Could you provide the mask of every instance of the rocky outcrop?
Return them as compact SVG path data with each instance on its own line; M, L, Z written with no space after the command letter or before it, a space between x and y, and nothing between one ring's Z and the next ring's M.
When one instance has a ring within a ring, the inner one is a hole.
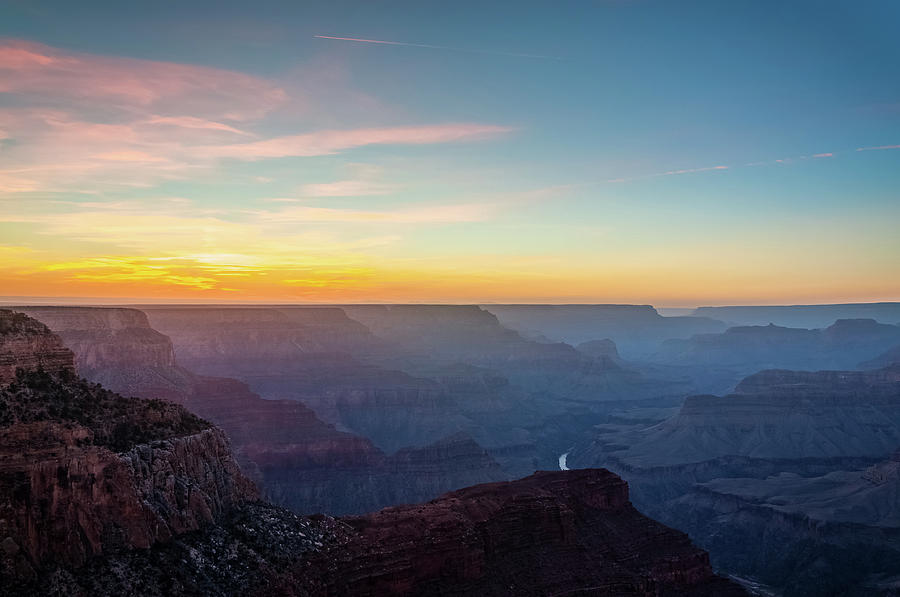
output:
M806 329L779 327L774 325L733 327L723 333L698 335L686 340L667 340L652 358L654 362L685 367L700 368L699 375L704 375L709 368L729 369L737 376L743 376L759 370L771 368L816 370L827 369L853 369L862 361L872 359L900 342L900 326L879 323L871 319L837 320L825 329Z
M709 317L728 322L732 325L764 326L771 323L780 326L800 328L823 328L840 319L873 319L881 323L896 324L900 321L900 302L884 302L880 303L834 304L824 305L755 306L700 307L693 312L695 316Z
M130 558L105 559L75 574L63 570L44 585L64 587L69 594L111 593L157 595L193 592L214 595L356 596L573 595L745 595L739 587L713 574L706 553L692 546L686 536L642 516L629 503L626 483L606 470L588 470L565 473L539 473L520 481L476 486L445 495L430 503L386 509L367 516L341 519L292 517L280 510L254 505L237 508L224 523L170 544L156 546Z
M14 308L47 325L75 355L76 366L79 374L113 391L127 395L175 399L183 395L192 382L190 374L176 364L173 346L168 337L151 328L146 315L137 309L104 307L57 307L37 306Z
M562 342L539 342L527 339L515 331L503 325L492 312L474 305L365 305L344 307L350 316L362 322L378 336L386 340L401 354L416 355L412 360L415 373L430 377L435 364L445 366L461 363L494 370L518 387L545 397L545 409L559 408L555 400L592 402L627 398L634 399L646 396L649 389L637 372L624 369L611 359L589 356ZM424 357L432 361L431 367L426 363Z
M593 447L573 454L570 459L584 458L586 463L603 462L607 456L630 466L676 466L732 456L762 459L788 459L880 458L890 453L900 444L900 366L880 370L800 372L777 370L760 372L747 378L729 396L694 396L687 398L676 416L658 425L637 431L598 437Z
M33 320L6 312L1 315L15 324L0 326L0 344L16 372L15 378L0 387L0 584L33 579L43 567L55 563L77 568L89 558L121 550L144 548L214 522L236 504L256 497L256 490L234 463L224 434L179 406L166 402L123 397L76 378L72 368L72 355L46 327ZM42 367L49 362L63 364L58 367ZM54 355L52 359L44 358L48 350Z
M365 351L378 344L378 340L359 322L350 319L338 308L212 307L179 307L143 306L153 327L170 338L175 346L178 362L192 371L205 375L235 377L246 381L247 377L294 372L306 372L337 367L348 369L360 365L350 356Z
M900 455L866 469L833 471L819 477L782 473L763 478L722 478L698 485L671 505L671 523L690 530L692 537L715 555L713 564L746 578L753 578L780 593L791 595L825 594L844 595L892 595L900 575Z
M417 449L407 448L390 457L364 437L340 431L318 419L310 409L295 400L262 400L239 382L217 378L201 378L204 388L189 404L192 409L216 421L229 433L241 464L264 489L267 499L301 513L325 512L334 515L366 512L394 504L416 502L433 498L449 490L477 483L507 478L494 460L470 438L459 436Z
M710 552L715 566L770 586L778 593L789 595L828 594L879 594L872 588L899 574L896 523L900 518L900 491L894 481L898 464L892 459L872 467L900 447L900 366L870 371L764 371L745 378L729 396L689 396L677 415L662 423L629 430L599 429L590 445L578 447L567 456L568 467L607 465L629 481L636 505L647 514L683 530Z
M617 361L621 360L614 340L608 339L593 340L581 343L576 348L581 352L597 358L608 358Z
M42 422L18 425L5 429L0 458L0 518L5 554L0 565L5 575L27 578L49 562L79 567L90 557L131 548L144 548L213 522L233 505L256 496L253 486L241 475L231 456L222 431L212 428L190 435L136 446L120 454L101 446L82 445L92 437L83 427L67 428L57 423Z
M45 325L18 313L0 308L0 386L15 380L17 369L29 372L40 370L52 373L74 372L74 361L72 353L64 347L59 338L51 333Z
M399 450L388 458L386 464L389 480L386 485L391 488L391 499L383 503L391 504L407 504L422 501L422 496L435 497L452 490L467 486L504 480L508 477L491 455L481 446L465 433L457 433L420 448L407 448Z
M867 468L851 471L835 471L819 476L803 476L791 473L784 473L760 479L746 478L726 478L714 480L700 485L706 491L741 500L782 513L820 522L856 524L875 527L900 529L900 450L887 459Z
M693 547L686 536L643 517L629 504L626 484L606 470L587 470L570 473L540 473L513 483L480 485L451 493L425 505L391 508L363 517L343 520L353 528L341 549L324 552L332 567L325 579L326 593L338 595L476 595L621 594L651 595L670 594L743 594L738 588L712 574L707 555Z
M538 335L558 341L578 344L598 339L608 338L614 341L626 359L641 358L656 350L660 342L670 338L686 338L696 334L724 331L726 325L720 321L706 317L662 317L651 305L485 305L485 309L496 315L504 325L528 335Z
M36 314L58 327L76 351L76 365L92 382L112 383L117 390L146 398L161 397L183 405L220 426L227 433L242 469L259 485L268 499L299 512L361 513L393 504L421 501L458 487L507 478L488 456L479 471L476 456L472 461L436 458L430 475L416 476L401 466L402 458L393 465L384 452L366 438L339 430L319 419L313 411L295 400L265 400L235 379L198 376L177 364L169 338L150 328L146 315L134 309L82 308L32 308ZM336 327L355 337L364 326L349 320L339 309L285 309L280 321L290 320L318 330L322 338L330 337L326 330ZM225 308L213 311L214 317L233 322L259 322L260 313ZM423 444L451 433L458 427L452 426L425 438ZM237 359L239 334L236 328L228 352ZM297 381L287 374L285 384L309 387L315 380ZM203 311L188 308L183 312L203 320ZM283 366L296 373L297 364L289 359ZM177 321L189 327L182 319L182 309L176 309ZM483 449L476 445L473 454L483 455Z

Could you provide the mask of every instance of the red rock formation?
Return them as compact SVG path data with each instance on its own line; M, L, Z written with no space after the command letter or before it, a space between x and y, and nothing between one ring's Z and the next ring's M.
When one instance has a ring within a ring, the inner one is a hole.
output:
M104 447L83 445L91 440L91 432L80 426L70 427L53 422L18 424L4 430L0 451L0 517L4 521L0 533L15 557L3 564L23 572L47 562L79 566L89 557L124 548L143 548L210 523L235 504L255 496L255 489L240 473L230 455L228 445L221 431L211 428L189 436L140 445L118 454Z
M337 547L325 551L313 563L327 567L318 590L327 595L493 595L611 594L652 595L672 594L743 595L739 588L713 574L706 553L692 546L686 535L663 526L639 514L629 503L627 486L619 477L600 468L566 472L540 472L519 481L479 485L445 495L427 504L390 508L362 517L341 519L354 529Z
M77 371L81 375L113 391L128 395L178 400L185 395L192 382L191 374L176 364L173 346L168 337L151 328L145 313L134 309L102 307L16 307L17 311L24 313L44 323L61 338L65 346L74 352Z
M193 371L206 375L237 377L308 370L310 364L321 362L339 365L344 361L357 365L349 356L378 342L362 324L348 318L342 310L333 308L209 307L177 307L149 306L143 308L148 315L153 328L170 337L176 348L179 363Z
M0 386L15 379L17 369L28 371L35 371L41 369L47 372L56 373L64 371L74 371L74 362L72 353L64 347L59 338L51 333L47 327L39 322L9 310L0 309Z
M392 461L367 438L339 431L324 422L302 403L289 400L265 400L235 379L198 376L176 364L170 338L150 328L146 316L136 309L71 307L28 307L20 308L46 320L75 352L78 370L91 380L128 395L172 400L220 426L228 435L241 468L261 487L269 499L300 512L361 513L392 504L428 500L446 491L471 484L507 478L475 442L450 458L437 449L409 450L416 463L406 461L404 455ZM281 330L300 340L299 329L313 329L322 344L333 330L331 342L350 341L366 328L350 320L339 309L313 308L282 309L283 315L263 309L222 309L213 309L209 316L233 326L221 350L237 359L242 354L241 333L263 333L255 327L261 322L282 321ZM185 326L184 333L206 320L203 309L174 309L175 322ZM291 359L303 356L292 342L280 347L294 351L280 356L288 360L282 366L293 368ZM434 458L426 475L422 461L424 453ZM439 437L457 429L451 423ZM279 349L277 340L269 350Z
M256 490L234 463L223 433L174 404L121 397L73 376L73 356L42 323L8 312L0 312L0 351L17 375L0 388L0 535L4 549L0 553L0 577L27 578L49 561L78 567L89 557L127 548L144 548L212 522L236 504L256 497Z

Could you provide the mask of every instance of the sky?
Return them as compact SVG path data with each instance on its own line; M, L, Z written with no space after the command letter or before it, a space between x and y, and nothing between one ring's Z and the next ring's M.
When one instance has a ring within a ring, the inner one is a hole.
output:
M0 296L292 302L469 302L636 303L679 308L711 304L787 304L900 300L900 6L898 2L632 0L479 2L268 2L56 2L0 0Z

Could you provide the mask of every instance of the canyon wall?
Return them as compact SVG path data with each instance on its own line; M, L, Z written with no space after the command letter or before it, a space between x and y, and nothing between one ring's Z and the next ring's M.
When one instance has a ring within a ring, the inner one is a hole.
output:
M147 398L165 398L185 406L222 427L230 439L239 464L271 500L299 512L362 513L388 505L430 499L446 491L471 484L509 478L479 445L467 445L466 457L440 457L442 451L427 445L459 431L454 424L438 430L423 428L421 451L407 450L393 461L367 438L339 430L319 419L314 412L296 400L264 400L239 380L196 375L176 361L171 339L150 327L147 317L136 309L47 307L26 309L56 327L75 352L77 369L91 381L111 385L116 391ZM191 363L217 371L287 371L281 383L294 385L296 376L305 377L305 353L298 352L297 343L311 349L371 336L361 324L350 320L338 309L282 309L273 314L264 309L217 309L206 315L199 309L174 309L171 322L190 351L180 345L178 355L206 355ZM285 335L275 334L270 346L265 339L276 328L294 340L285 343ZM422 467L425 456L434 458L426 475ZM314 386L316 380L302 379L300 387ZM317 340L308 340L305 331L312 329ZM244 337L257 339L257 343L240 341ZM410 445L403 443L391 447L395 449Z
M390 508L364 516L335 519L327 517L303 518L257 503L236 508L223 523L166 545L157 545L130 558L106 558L78 571L60 571L40 587L51 590L64 587L69 594L88 595L100 588L110 593L154 595L197 593L227 595L344 596L355 597L432 595L459 596L631 595L653 597L669 595L737 596L747 594L737 585L713 574L707 554L693 546L685 535L645 518L629 504L627 484L606 470L543 472L518 481L479 485L444 495L430 503Z
M881 323L892 324L900 323L900 302L884 302L878 303L840 304L822 305L758 306L742 306L700 307L693 312L694 316L709 317L728 322L732 325L767 325L771 323L780 326L804 328L824 328L839 319L871 318Z
M568 456L568 466L605 466L622 475L632 487L635 504L646 514L688 532L700 546L710 551L715 565L785 595L830 594L890 594L899 577L897 520L900 515L900 487L896 482L897 462L889 456L900 447L900 368L896 365L876 371L762 371L743 380L729 396L690 396L676 415L660 424L598 427L592 441L574 448Z
M223 433L174 403L124 398L75 377L72 355L44 325L8 311L0 311L0 354L16 370L15 377L0 382L0 481L0 582L20 582L35 578L45 566L59 564L78 567L92 557L124 549L143 548L214 522L236 504L257 498L254 486L238 471Z
M497 315L502 324L520 332L529 337L540 337L576 344L607 338L613 340L626 358L641 358L655 351L662 341L672 338L686 338L696 334L724 331L726 325L716 319L701 316L689 317L662 317L651 305L485 305L484 308Z

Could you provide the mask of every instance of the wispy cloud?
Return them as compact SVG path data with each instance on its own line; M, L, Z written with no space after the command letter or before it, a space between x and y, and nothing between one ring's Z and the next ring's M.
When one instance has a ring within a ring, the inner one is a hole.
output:
M381 196L390 194L397 189L396 185L364 180L343 180L329 183L314 183L302 185L300 189L300 194L309 197L346 197L369 196Z
M351 96L347 81L315 78L303 88L301 73L293 71L285 85L258 76L201 66L73 52L21 40L0 40L0 95L14 98L7 108L0 108L0 137L3 141L3 159L0 165L0 193L49 192L98 192L122 187L145 188L170 180L193 180L219 172L221 158L255 161L273 158L335 155L362 146L435 144L486 139L512 131L510 127L477 123L430 124L383 127L364 126L310 131L310 123L297 117L318 101L313 96L321 86L325 95ZM388 186L337 181L307 188L308 196L343 196L388 193ZM277 128L270 125L274 118L287 118L304 133L294 134L280 122ZM315 122L329 122L317 112ZM278 137L262 131L280 130Z
M245 160L255 160L267 158L331 155L349 149L371 145L414 145L443 143L486 138L510 132L515 129L503 126L462 123L456 124L357 129L353 130L330 130L304 134L279 137L256 142L205 147L201 149L208 155L215 157L228 157Z
M278 224L327 222L332 223L376 224L414 224L474 222L487 220L497 211L497 207L489 204L452 204L405 208L387 211L344 209L302 206L293 206L277 211L252 211L253 221Z
M606 183L623 183L666 176L729 170L739 168L779 165L785 166L813 158L814 159L833 158L842 152L823 152L810 155L804 155L752 162L734 166L720 165L709 167L689 168L636 176L611 178L604 181ZM889 146L866 147L856 148L856 152L881 150L900 149L900 145L887 145ZM843 153L847 153L846 149Z
M24 94L39 94L65 97L74 102L110 101L122 108L153 108L160 114L179 115L188 112L200 113L210 118L223 118L240 121L259 117L287 100L285 91L268 80L238 72L186 64L68 52L37 43L18 40L0 41L0 92Z
M696 173L727 170L731 167L723 165L716 165L716 166L692 168L673 170L646 175L631 177L627 177L615 178L606 180L607 183L623 183L638 180L669 176L673 176Z
M320 39L369 44L412 47L478 54L495 55L502 56L556 60L561 60L561 58L547 55L524 53L490 50L486 50L427 44L361 38L318 35L312 37Z
M512 131L510 127L477 123L426 124L414 126L366 127L284 134L284 127L268 127L272 111L290 105L301 111L309 105L309 94L298 91L299 99L288 95L280 85L266 79L237 72L192 65L77 53L19 40L0 40L0 95L14 98L7 108L0 108L0 137L3 141L3 160L0 166L0 193L49 192L95 192L116 187L147 188L165 181L193 179L215 173L222 158L256 161L272 158L332 155L363 146L436 144L484 139ZM309 196L342 196L388 193L388 186L337 181L306 188ZM264 134L261 130L282 130L282 135ZM332 82L325 86L334 90L344 84ZM302 120L294 125L309 129Z
M725 170L729 169L729 166L719 165L715 166L695 168L675 170L664 172L653 176L666 176L677 175L701 172Z

